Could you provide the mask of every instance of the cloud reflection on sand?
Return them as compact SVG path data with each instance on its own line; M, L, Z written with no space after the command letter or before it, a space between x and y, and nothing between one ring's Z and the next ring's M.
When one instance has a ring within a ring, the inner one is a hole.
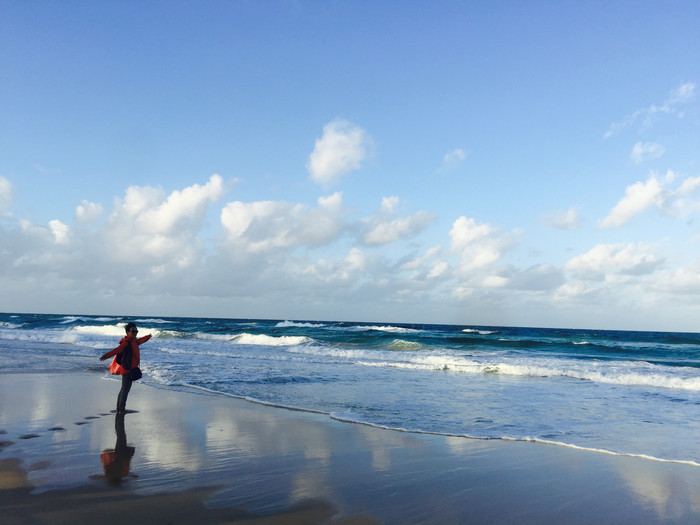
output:
M189 393L135 384L128 405L138 411L123 418L128 445L136 450L129 467L138 478L126 480L126 488L138 496L185 492L205 487L212 490L205 503L210 507L236 506L255 513L270 514L313 498L322 498L336 507L366 513L391 522L464 522L467 516L487 518L496 506L503 521L522 519L533 522L553 521L556 512L597 521L687 521L700 515L700 470L696 467L579 450L540 443L488 441L383 430L369 426L335 421L326 415L280 409L218 395ZM21 467L37 494L88 484L101 471L100 456L115 443L115 418L112 414L90 419L114 403L120 384L84 376L17 375L1 377L0 398L14 401L0 405L0 425L16 443L3 449L4 458L21 457ZM20 440L16 437L35 428L44 429L36 439ZM66 422L66 432L49 432L49 425ZM31 465L42 466L32 472Z
M646 461L638 461L636 462L628 462L620 466L619 470L620 476L624 479L632 493L638 498L641 503L652 506L660 520L675 521L683 517L685 510L688 506L700 512L700 479L696 478L696 483L691 483L674 475L674 471L670 470L667 465ZM697 467L687 466L689 470Z

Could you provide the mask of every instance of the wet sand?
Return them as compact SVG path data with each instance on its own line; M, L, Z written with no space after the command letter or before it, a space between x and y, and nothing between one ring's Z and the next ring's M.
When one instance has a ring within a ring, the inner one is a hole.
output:
M129 523L399 523L700 523L700 467L599 453L537 443L490 441L400 432L335 421L324 415L271 407L219 395L161 388L135 382L126 407L135 411L121 418L112 413L121 383L94 372L62 374L0 374L0 515L3 523L124 523L126 511Z

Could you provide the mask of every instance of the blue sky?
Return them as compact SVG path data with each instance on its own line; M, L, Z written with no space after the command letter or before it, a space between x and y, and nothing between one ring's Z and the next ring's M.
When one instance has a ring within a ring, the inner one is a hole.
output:
M0 97L0 311L342 320L696 331L700 304L700 87L700 5L696 2L85 2L0 2L0 65L4 72Z

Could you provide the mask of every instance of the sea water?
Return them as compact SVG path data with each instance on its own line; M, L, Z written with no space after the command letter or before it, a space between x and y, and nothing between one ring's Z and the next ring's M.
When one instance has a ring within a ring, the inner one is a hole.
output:
M366 424L401 431L441 434L472 439L532 440L608 453L645 456L655 460L684 462L700 466L700 334L503 327L205 318L131 318L96 316L45 315L0 313L0 373L92 371L104 375L109 362L98 362L99 355L117 346L127 321L137 322L141 336L151 333L154 337L141 347L142 382L158 387L193 389L284 407L321 413L350 424Z

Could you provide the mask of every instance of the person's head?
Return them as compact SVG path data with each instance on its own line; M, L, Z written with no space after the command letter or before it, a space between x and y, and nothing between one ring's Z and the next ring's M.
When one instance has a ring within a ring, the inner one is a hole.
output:
M131 323L126 324L125 329L127 335L131 335L135 336L138 332L137 326L133 322L129 322Z

